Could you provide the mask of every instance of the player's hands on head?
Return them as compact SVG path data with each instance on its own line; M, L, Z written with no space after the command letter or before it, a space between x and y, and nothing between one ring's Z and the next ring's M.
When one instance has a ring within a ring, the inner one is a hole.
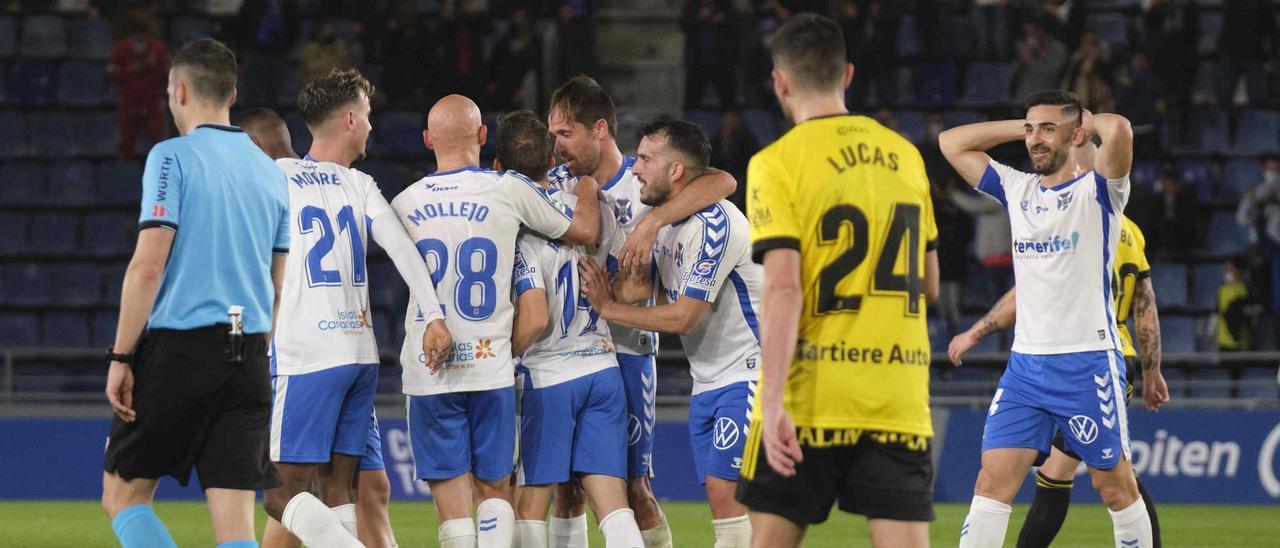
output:
M632 233L628 236L621 251L620 266L624 269L634 269L640 267L648 267L652 260L652 254L660 226L653 215L646 215L640 219Z
M136 420L136 412L132 409L133 399L132 392L134 384L134 378L132 370L128 364L117 362L110 363L105 392L108 401L114 412L120 419L126 422L132 422Z
M581 290L586 296L592 307L598 312L602 312L605 307L613 302L611 291L611 285L606 271L590 257L583 257L579 264L579 271Z
M1161 371L1154 369L1143 371L1143 399L1146 406L1151 412L1158 412L1160 406L1169 401L1170 397L1167 385Z
M451 351L452 341L451 335L442 319L437 319L429 323L424 332L422 343L426 366L432 374L436 373L443 365Z
M791 477L795 475L797 465L803 461L803 453L797 440L794 421L780 404L775 406L765 406L763 416L763 443L767 460L770 466L778 473L784 477Z
M971 332L967 331L954 337L949 344L947 354L952 364L957 367L962 365L962 359L963 355L973 348L977 342L977 338Z

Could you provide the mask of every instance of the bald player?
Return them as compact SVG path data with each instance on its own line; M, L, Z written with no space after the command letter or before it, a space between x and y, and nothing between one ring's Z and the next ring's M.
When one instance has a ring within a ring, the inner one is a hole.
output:
M512 334L514 311L512 303L513 272L522 262L517 258L516 239L522 226L552 239L590 245L597 243L600 229L597 187L593 179L577 186L577 211L571 210L526 176L514 172L500 173L479 168L480 149L488 134L475 103L462 95L450 95L437 102L430 111L423 142L436 154L437 171L414 183L393 200L392 206L427 263L455 345L440 368L427 368L416 345L406 344L401 355L408 424L417 477L429 483L440 523L438 537L443 548L500 546L510 548L514 534L514 516L509 485L515 449L515 405L513 349ZM406 315L406 340L413 340L424 329L420 311L410 305ZM479 526L471 519L474 500Z
M370 547L395 546L395 541L389 518L390 483L385 472L385 465L382 457L380 436L376 416L371 416L365 454L358 460L358 473L355 477L357 536L363 544ZM261 149L275 160L298 158L292 147L290 134L284 120L272 109L258 107L246 111L240 115L239 125ZM262 544L266 548L300 548L303 544L276 520L269 517ZM315 493L322 498L326 490L341 489L331 467L322 465Z

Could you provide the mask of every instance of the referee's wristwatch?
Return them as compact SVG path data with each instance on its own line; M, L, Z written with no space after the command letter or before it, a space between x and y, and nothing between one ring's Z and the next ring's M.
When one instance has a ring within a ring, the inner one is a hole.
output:
M114 346L108 346L106 350L105 356L108 362L118 362L130 365L133 359L133 354L120 354L114 352Z

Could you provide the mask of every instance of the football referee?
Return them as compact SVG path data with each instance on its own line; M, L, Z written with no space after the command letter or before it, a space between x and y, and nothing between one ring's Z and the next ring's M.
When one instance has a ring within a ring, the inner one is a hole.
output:
M762 375L745 448L737 496L749 509L753 547L799 546L807 526L825 521L836 500L841 510L866 516L872 543L878 547L927 547L929 522L932 518L932 464L929 447L932 430L928 402L930 354L925 303L937 296L939 285L936 252L932 250L937 233L923 161L917 149L905 139L868 117L849 115L843 97L853 75L839 25L831 19L810 13L789 18L772 37L773 87L784 112L797 126L751 159L748 170L748 206L754 254L765 265L760 332Z
M237 64L233 53L216 40L204 39L189 43L174 55L167 88L169 107L181 136L156 144L146 160L137 247L125 274L115 345L108 350L109 369L106 394L115 414L105 455L102 504L123 547L176 546L173 540L150 506L160 477L168 475L185 486L194 467L206 496L217 546L240 548L255 546L254 491L275 486L279 481L267 457L268 425L271 406L267 346L289 241L289 205L284 174L240 129L229 125L229 109L235 98ZM241 312L233 326L232 311Z

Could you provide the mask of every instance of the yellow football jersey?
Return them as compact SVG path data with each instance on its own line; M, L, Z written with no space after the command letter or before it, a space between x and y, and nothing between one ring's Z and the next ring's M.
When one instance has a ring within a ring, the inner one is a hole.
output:
M1136 357L1136 352L1127 325L1131 312L1133 294L1141 280L1150 276L1150 266L1145 256L1145 237L1137 225L1126 216L1123 216L1121 229L1115 264L1116 274L1112 280L1115 297L1117 326L1123 355L1127 357Z
M934 246L937 234L928 181L920 153L910 142L866 116L840 115L804 121L753 157L748 168L748 205L754 253L759 261L767 250L779 248L799 249L802 258L801 281L804 298L797 345L784 394L784 404L797 426L830 429L859 429L924 436L932 436L928 397L930 354L924 293L925 253Z

